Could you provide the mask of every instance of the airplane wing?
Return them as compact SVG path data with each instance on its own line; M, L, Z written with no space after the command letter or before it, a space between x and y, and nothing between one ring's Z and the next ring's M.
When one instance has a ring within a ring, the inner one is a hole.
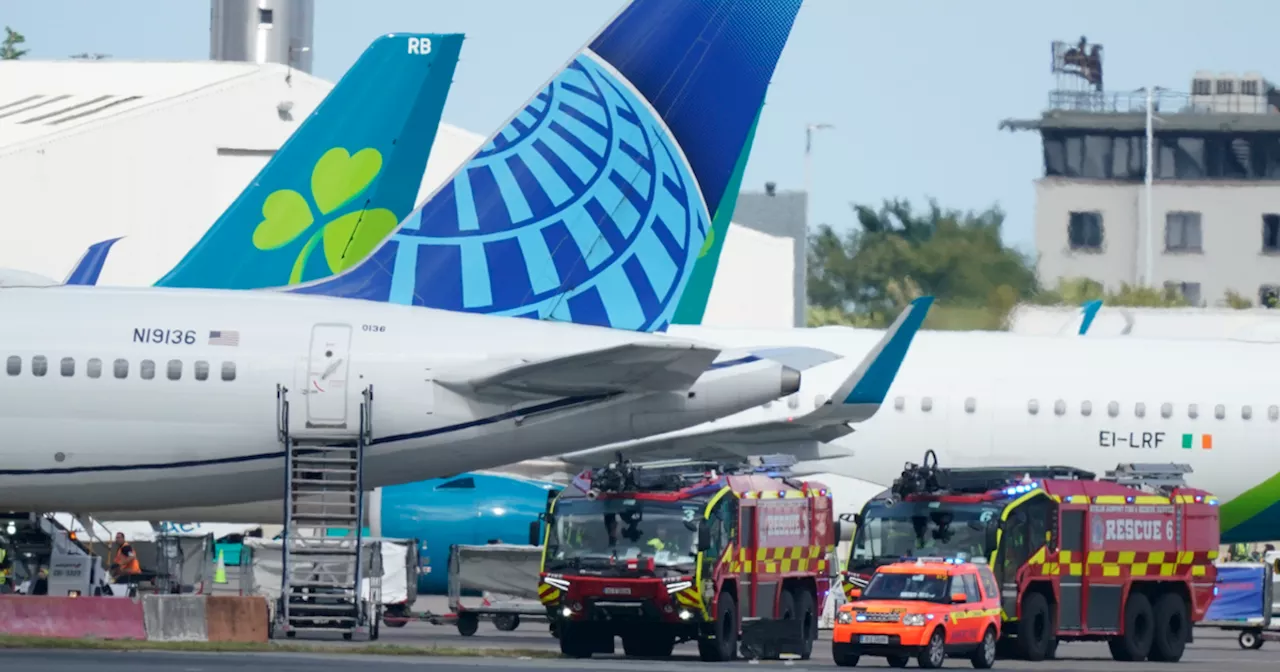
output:
M527 399L581 396L628 392L646 393L687 390L712 364L721 350L675 340L625 344L563 356L529 361L493 362L437 372L436 382L460 394L484 398Z
M798 460L807 461L849 456L848 451L829 444L835 439L853 433L852 425L872 417L884 400L933 301L933 297L920 297L902 313L877 344L821 403L811 412L798 412L784 401L769 408L754 408L713 422L643 439L594 448L563 455L561 459L573 466L590 466L616 458L618 451L630 459L688 458L693 459L737 459L753 455L784 453L794 455ZM848 366L847 358L820 365L824 368ZM806 372L805 379L822 378ZM807 396L809 391L803 389L798 394Z

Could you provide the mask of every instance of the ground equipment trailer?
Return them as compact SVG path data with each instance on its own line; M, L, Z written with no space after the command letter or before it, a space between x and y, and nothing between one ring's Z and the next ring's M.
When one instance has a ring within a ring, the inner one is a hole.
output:
M677 642L697 640L702 660L717 661L735 659L740 642L744 656L766 659L790 652L807 659L817 634L818 605L826 598L834 565L831 558L838 535L829 491L820 484L791 479L785 470L794 459L768 457L755 464L725 465L710 462L676 461L631 464L620 459L607 467L584 471L548 505L540 594L564 654L577 657L614 652L614 636L620 636L627 656L663 657L669 655Z
M846 587L862 586L876 566L907 555L987 557L1001 587L1005 637L1001 650L1032 661L1053 657L1058 641L1105 640L1116 660L1177 661L1191 638L1191 624L1202 621L1212 600L1219 543L1217 498L1183 484L1190 466L1170 464L1126 464L1100 478L1085 470L1056 466L939 469L934 451L928 451L923 465L909 464L890 490L868 503L853 520L858 525L845 574Z

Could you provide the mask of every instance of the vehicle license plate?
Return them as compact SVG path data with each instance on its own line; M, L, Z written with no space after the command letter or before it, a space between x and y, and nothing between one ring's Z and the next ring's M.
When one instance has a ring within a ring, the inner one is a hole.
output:
M869 644L888 644L889 640L888 635L862 635L858 638L860 643Z

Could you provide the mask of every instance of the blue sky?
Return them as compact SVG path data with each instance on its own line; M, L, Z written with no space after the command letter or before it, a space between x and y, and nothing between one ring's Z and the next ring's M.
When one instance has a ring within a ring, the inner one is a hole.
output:
M1052 4L1009 0L958 2L947 0L806 0L776 73L744 185L755 190L771 179L784 188L802 187L804 125L810 121L836 124L815 142L813 223L829 223L841 229L854 225L848 202L875 203L889 197L937 198L944 206L979 209L997 202L1007 211L1006 240L1031 250L1035 179L1041 170L1038 136L996 130L1001 118L1038 116L1054 81L1049 71L1049 42L1085 36L1104 45L1106 88L1122 92L1152 83L1185 92L1196 69L1259 73L1280 80L1280 69L1266 70L1273 63L1280 4L1270 0L1233 0L1213 3L1193 0L1074 0ZM335 82L377 34L399 31L465 32L468 36L444 119L487 136L522 103L623 4L617 0L316 0L314 74ZM81 52L106 53L117 59L196 60L208 58L210 3L205 0L6 0L0 4L0 22L26 34L31 58L62 58Z

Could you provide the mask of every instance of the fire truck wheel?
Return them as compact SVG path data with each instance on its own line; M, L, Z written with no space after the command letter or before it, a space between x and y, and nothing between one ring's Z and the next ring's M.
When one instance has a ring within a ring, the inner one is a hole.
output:
M796 595L796 615L802 622L802 641L799 655L802 660L807 660L811 658L814 643L817 633L816 599L812 592L802 587Z
M917 659L918 666L923 669L937 669L943 666L945 659L945 633L942 627L940 626L935 628L925 648L919 655Z
M796 600L794 594L789 590L783 590L779 597L778 616L779 620L788 620L796 618Z
M717 601L714 638L699 638L698 643L699 654L702 661L707 662L719 662L730 661L736 658L738 650L739 621L735 599L728 593L721 593Z
M1189 633L1189 607L1183 597L1175 592L1167 591L1158 598L1154 606L1154 635L1149 657L1153 662L1177 662L1182 658Z
M592 642L588 635L592 633L585 632L581 624L567 622L561 624L559 642L562 655L574 658L590 658L592 654Z
M995 630L989 627L984 634L982 641L978 648L973 653L971 660L973 667L977 669L989 669L993 666L996 659L996 648L997 640Z
M1016 628L1018 654L1027 661L1043 661L1048 653L1050 642L1054 636L1050 611L1048 602L1043 594L1036 591L1026 592L1023 598L1020 615Z
M1118 661L1138 662L1146 659L1151 650L1154 631L1153 625L1154 621L1152 607L1147 597L1140 592L1131 590L1124 609L1123 630L1120 636L1107 641L1114 659Z

